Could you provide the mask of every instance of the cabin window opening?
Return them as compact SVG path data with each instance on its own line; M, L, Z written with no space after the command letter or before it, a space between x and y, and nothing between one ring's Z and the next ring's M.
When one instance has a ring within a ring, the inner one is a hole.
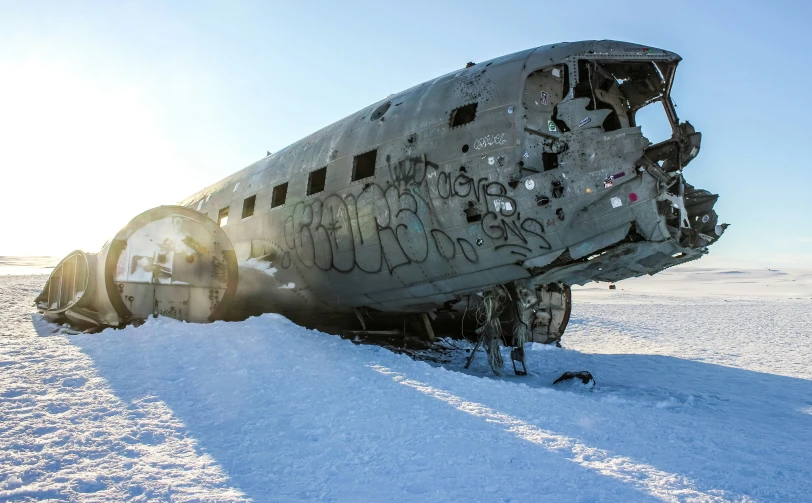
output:
M284 204L286 200L287 191L288 187L288 182L278 185L273 188L272 195L271 208L275 208Z
M466 216L467 222L470 223L478 222L482 220L482 216L478 209L472 205L467 208L465 208L464 212Z
M223 227L227 225L228 221L229 207L227 207L219 210L218 219L218 223L220 227Z
M544 171L547 171L558 168L559 165L558 160L558 153L553 153L543 152L542 157L543 167Z
M244 219L249 217L253 215L254 213L256 199L256 195L252 195L254 196L249 197L244 200L242 212L242 218Z
M326 166L310 173L308 178L307 193L308 196L314 194L322 192L325 188L326 174Z
M373 150L368 152L355 156L353 164L352 181L356 181L368 177L374 176L377 154L377 150Z
M474 121L476 115L477 103L474 103L465 105L452 110L450 118L450 126L452 128L464 125Z

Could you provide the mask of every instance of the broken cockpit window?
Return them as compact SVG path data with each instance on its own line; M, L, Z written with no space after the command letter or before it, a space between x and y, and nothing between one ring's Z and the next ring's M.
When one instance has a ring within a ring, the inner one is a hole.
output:
M634 114L632 124L640 127L643 134L653 145L670 139L673 133L671 126L666 115L665 110L661 101L655 101L635 111Z
M605 131L610 131L635 126L635 115L638 110L658 102L657 106L663 109L662 101L668 94L676 66L676 62L634 61L606 61L581 59L578 63L578 81L573 89L572 102L579 107L584 102L584 112L563 118L576 123L567 125L572 129L601 126ZM665 124L669 129L668 138L672 126L677 119L671 120L667 107ZM594 124L595 119L602 121L599 125ZM657 108L653 106L645 115ZM597 111L604 112L597 115Z

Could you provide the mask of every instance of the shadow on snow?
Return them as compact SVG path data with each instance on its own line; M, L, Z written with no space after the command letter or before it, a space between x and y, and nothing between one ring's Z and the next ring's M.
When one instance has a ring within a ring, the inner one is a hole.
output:
M534 374L523 378L479 379L461 371L461 358L437 368L376 347L359 347L339 338L301 329L281 317L268 315L238 324L217 323L205 326L165 322L150 333L144 328L70 337L95 362L97 370L121 399L130 403L151 395L168 405L206 452L212 455L240 490L257 501L285 497L293 499L346 498L373 500L427 497L460 500L494 489L490 497L579 496L597 500L660 500L623 480L603 475L583 462L571 463L575 453L555 448L540 449L500 426L403 386L402 378L416 381L533 426L692 480L698 490L759 498L793 499L812 492L812 470L806 462L812 427L812 381L755 372L665 356L586 354L560 349L528 350L528 363ZM570 387L554 388L548 384L565 370L591 370L599 386L591 393ZM399 374L400 380L370 369L378 364Z

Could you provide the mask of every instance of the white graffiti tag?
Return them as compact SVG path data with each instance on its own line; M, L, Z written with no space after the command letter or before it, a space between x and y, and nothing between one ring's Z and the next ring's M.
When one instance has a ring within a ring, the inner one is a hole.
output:
M482 138L477 139L474 143L474 148L477 150L490 146L495 145L503 145L507 143L507 139L505 137L505 133L499 133L501 134L488 135Z

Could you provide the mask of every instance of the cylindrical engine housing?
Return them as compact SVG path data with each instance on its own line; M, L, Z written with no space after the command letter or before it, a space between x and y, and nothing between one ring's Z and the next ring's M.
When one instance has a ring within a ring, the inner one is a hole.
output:
M232 302L238 285L238 267L233 247L225 232L213 221L203 214L182 206L161 206L140 214L129 223L95 255L76 251L68 255L54 271L36 302L48 318L58 320L64 317L79 325L118 326L159 314L188 322L205 322L223 318Z

